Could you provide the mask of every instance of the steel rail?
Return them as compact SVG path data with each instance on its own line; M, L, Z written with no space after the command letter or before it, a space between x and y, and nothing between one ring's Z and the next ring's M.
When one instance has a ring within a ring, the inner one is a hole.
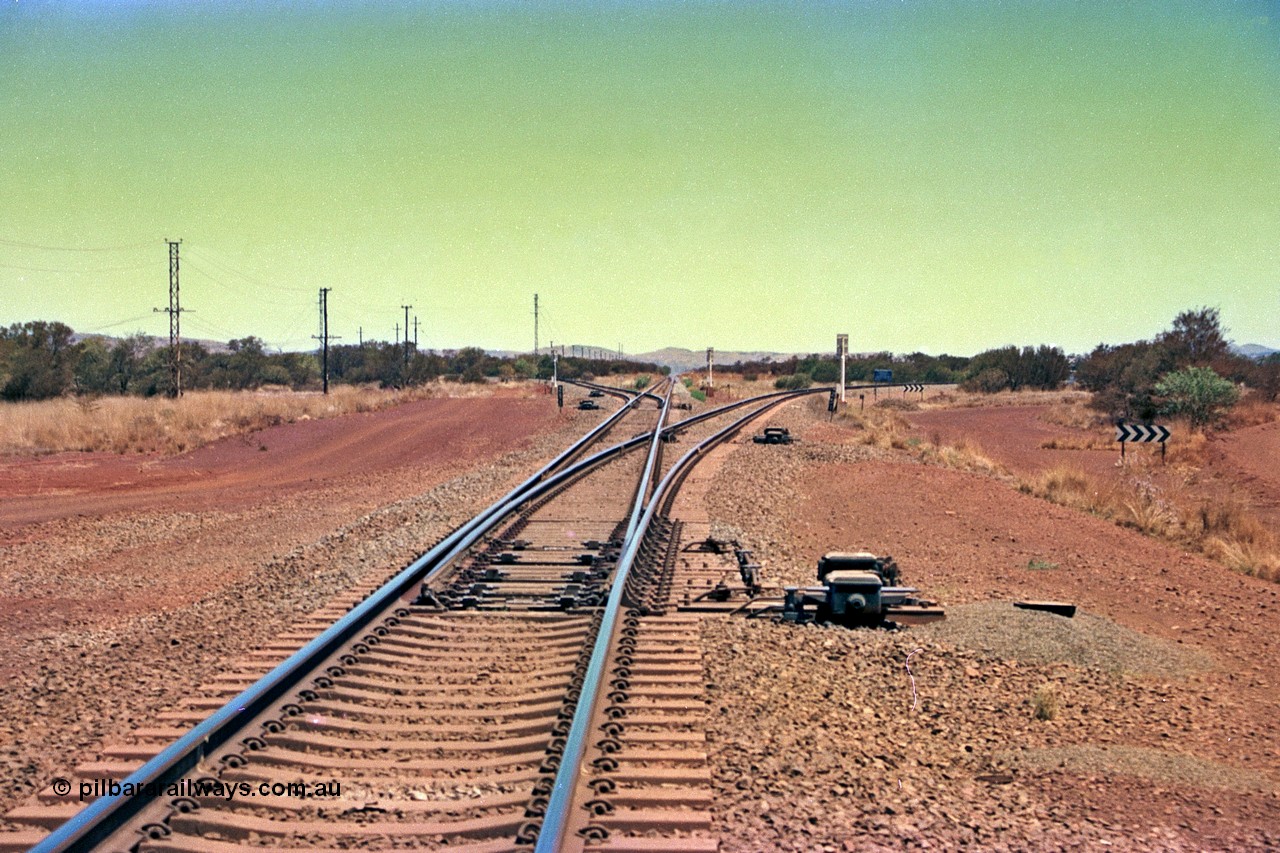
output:
M587 388L615 394L619 392L639 397L647 397L652 399L660 405L662 404L662 398L657 395L663 381L669 382L673 380L669 377L665 377L651 389L636 390L607 385L575 379L560 379L559 381L566 384L572 384Z
M525 503L539 498L611 459L654 439L648 431L597 452L589 457L544 479L500 506L496 504L486 511L494 522L487 525L476 525L454 541L447 552L442 554L433 568L421 577L421 582L426 584L483 536L501 519L513 514ZM828 392L827 388L775 392L733 403L653 431L653 436L681 431L696 424L765 399L774 399L778 402L813 394ZM640 497L633 507L628 526L628 537L624 537L624 545L636 527L645 502ZM654 463L647 460L646 469L650 471ZM664 408L663 417L669 412Z
M674 382L667 389L657 424L654 429L646 462L637 490L627 528L623 539L624 545L634 537L645 503L654 468L656 465L662 442L663 426L669 414L671 394L674 388Z
M560 853L571 818L571 813L595 706L598 702L604 671L617 627L627 580L643 539L664 493L686 465L704 450L717 444L738 431L748 422L792 398L827 392L827 387L763 395L779 398L740 418L690 449L665 475L648 501L642 518L626 539L614 574L610 593L580 692L579 698L535 847L536 853ZM759 397L743 402L759 402Z
M614 425L644 397L638 395L513 490L455 530L350 611L338 621L122 781L125 790L163 790L228 741L280 698L360 631L410 591L415 584L429 582L431 578L526 501L534 499L612 458L650 440L650 431L610 447L558 472L554 471ZM32 848L32 853L89 850L118 830L147 805L149 798L122 794L97 799ZM703 413L662 430L651 431L655 444L660 433L680 430L760 399L756 397ZM763 396L799 396L827 389L781 392Z
M122 781L125 790L163 790L200 762L208 753L221 746L302 680L312 670L408 592L424 575L429 576L465 547L458 543L475 541L532 494L541 493L549 481L561 482L552 472L613 426L641 397L635 398L502 498L455 530L310 642ZM32 848L32 853L88 850L114 833L146 806L148 798L122 794L97 799ZM636 440L615 445L603 454L616 453L640 443ZM566 470L574 470L602 457L598 454Z

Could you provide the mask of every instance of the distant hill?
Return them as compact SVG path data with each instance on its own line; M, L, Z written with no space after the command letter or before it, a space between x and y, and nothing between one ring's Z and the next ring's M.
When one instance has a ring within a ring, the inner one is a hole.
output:
M624 353L626 359L641 362L650 362L669 367L675 373L704 369L706 362L706 351L673 347L642 353ZM714 365L719 366L728 366L740 361L783 360L791 358L794 354L762 351L744 352L715 350ZM576 352L584 355L608 358L616 351L611 349L586 345L564 345L565 355L572 355ZM525 354L520 352L500 350L488 350L488 354L499 357L510 357ZM543 347L538 351L545 354L550 349Z
M115 336L98 333L74 333L71 338L73 343L90 340L96 340L101 342L109 348L124 336ZM182 344L198 344L209 352L224 352L229 350L228 342L220 341L183 337ZM169 346L168 336L141 335L149 350Z
M1243 345L1233 345L1232 350L1237 353L1244 356L1255 359L1259 359L1275 353L1280 352L1279 350L1256 344L1245 344Z
M695 351L682 348L668 347L662 349L636 355L639 360L653 362L670 367L674 373L703 369L706 365L706 350ZM741 361L785 360L792 357L793 353L784 353L760 351L743 352L721 350L717 349L714 353L713 360L715 366L728 366Z

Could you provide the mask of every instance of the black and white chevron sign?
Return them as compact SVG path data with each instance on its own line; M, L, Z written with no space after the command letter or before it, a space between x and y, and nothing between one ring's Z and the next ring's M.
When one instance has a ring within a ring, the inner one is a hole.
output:
M925 387L921 384L905 384L904 387L904 392L923 392Z
M1121 424L1116 426L1116 440L1120 442L1135 442L1139 443L1156 442L1164 442L1170 437L1169 428L1159 425Z

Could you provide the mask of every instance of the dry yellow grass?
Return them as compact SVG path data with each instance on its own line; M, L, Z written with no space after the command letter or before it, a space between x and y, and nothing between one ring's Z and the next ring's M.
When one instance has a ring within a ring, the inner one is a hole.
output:
M915 447L917 458L927 464L934 464L953 469L996 476L1003 476L1009 473L1004 467L990 459L979 445L962 437L959 441L949 444L919 442Z
M1271 580L1280 580L1280 542L1241 502L1231 499L1213 501L1194 497L1185 480L1170 476L1160 485L1144 467L1139 466L1115 481L1106 481L1070 467L1055 468L1020 484L1021 490L1059 504L1088 512L1142 532L1196 550L1238 571Z
M843 425L858 431L860 444L886 449L904 449L908 446L906 434L909 428L908 423L898 410L888 407L870 406L864 410L848 407L841 409L835 419ZM820 406L825 410L826 402L815 397L811 405Z
M837 416L838 422L859 432L860 443L884 449L907 450L923 463L959 470L999 476L1008 475L1006 469L989 458L977 443L965 438L945 445L936 434L929 443L908 435L910 424L900 412L915 410L916 403L897 401L888 405L881 404L868 407L864 410L845 408Z
M1227 414L1227 428L1234 429L1259 425L1272 422L1280 419L1280 402L1267 402L1260 399L1255 393L1250 393Z
M1057 392L1062 395L1061 399L1052 402L1039 417L1047 422L1079 430L1095 430L1109 427L1109 418L1105 415L1087 407L1089 396L1083 392Z
M1014 392L1004 391L993 394L966 392L958 390L927 393L921 404L923 409L940 408L965 408L1040 405L1056 407L1084 406L1092 396L1089 392L1067 389L1052 391L1024 390Z
M1044 440L1039 445L1040 449L1061 450L1096 450L1103 449L1110 450L1115 448L1114 437L1094 434L1078 436L1059 436Z
M398 391L368 387L336 386L327 397L318 393L198 391L186 393L181 399L124 397L65 399L0 405L0 454L40 454L67 451L103 451L121 453L181 453L226 436L241 434L281 423L376 410L411 400L435 396L474 396L493 393L488 386L448 383Z
M1200 468L1208 462L1208 438L1202 430L1193 429L1188 422L1179 420L1167 422L1173 433L1166 443L1167 464L1185 468Z
M1273 533L1237 500L1227 499L1216 503L1202 502L1195 517L1191 519L1192 526L1198 521L1202 548L1206 554L1244 573L1280 581L1280 544Z
M1240 572L1280 582L1280 541L1239 501L1210 501L1198 495L1191 484L1195 470L1206 462L1208 449L1207 435L1180 422L1170 422L1174 436L1168 443L1166 464L1150 453L1136 458L1118 479L1095 477L1071 466L1061 466L1018 481L1020 491L1105 518L1116 523L1195 550ZM836 421L861 432L861 443L886 449L905 449L924 463L1008 479L1009 472L986 456L981 447L965 439L947 446L935 432L929 443L907 435L909 425L896 406L876 405L861 411L851 406L840 411ZM1114 437L1110 425L1098 426L1094 415L1082 406L1088 395L1081 392L1028 392L994 396L1005 398L996 406L1038 401L1051 403L1049 420L1091 431L1083 436L1042 444L1063 449L1114 449ZM945 400L930 400L932 407L974 405L962 395L948 395Z
M1039 444L1040 449L1057 450L1116 450L1115 429L1102 418L1102 425L1090 422L1091 413L1081 412L1077 418L1068 408L1054 416L1046 414L1043 419L1078 429L1079 433L1050 437ZM1208 456L1208 439L1203 430L1193 428L1183 419L1163 419L1162 423L1171 429L1172 435L1166 443L1166 457L1164 464L1182 468L1198 468L1206 463ZM1130 445L1130 454L1147 450L1153 454L1158 453L1157 445Z

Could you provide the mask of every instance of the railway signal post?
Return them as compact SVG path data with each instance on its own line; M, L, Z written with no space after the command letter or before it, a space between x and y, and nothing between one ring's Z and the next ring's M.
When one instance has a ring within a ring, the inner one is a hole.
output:
M840 403L844 403L846 399L846 360L848 349L848 334L837 334L837 353L840 363L839 398Z

